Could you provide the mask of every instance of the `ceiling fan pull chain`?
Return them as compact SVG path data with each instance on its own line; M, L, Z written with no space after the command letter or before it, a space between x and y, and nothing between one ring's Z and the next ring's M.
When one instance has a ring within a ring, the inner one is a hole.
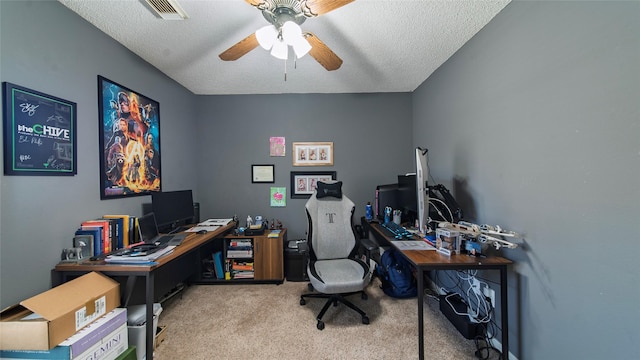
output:
M284 80L286 83L287 79L287 61L285 58L284 63Z

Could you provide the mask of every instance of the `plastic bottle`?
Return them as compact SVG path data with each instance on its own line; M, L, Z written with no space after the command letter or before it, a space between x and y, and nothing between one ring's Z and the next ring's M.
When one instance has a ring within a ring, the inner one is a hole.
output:
M367 221L371 221L373 218L373 213L372 206L369 201L366 206L365 217Z

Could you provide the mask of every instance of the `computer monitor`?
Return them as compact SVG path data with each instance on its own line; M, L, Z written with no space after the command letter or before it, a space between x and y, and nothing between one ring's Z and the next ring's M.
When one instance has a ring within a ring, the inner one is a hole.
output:
M194 216L194 206L192 192L191 190L182 190L178 191L158 192L152 192L152 210L155 215L159 231L163 233L169 232L184 225L192 223Z
M418 200L417 191L416 174L407 174L405 175L398 175L398 197L399 201L397 210L402 211L401 222L404 223L408 223L409 226L413 227L418 215Z
M417 147L415 150L416 184L417 190L417 197L418 215L419 229L422 233L426 234L428 230L429 212L429 198L427 190L428 189L427 184L429 172L426 155L428 150Z
M376 187L375 202L375 207L376 217L380 220L384 220L384 208L388 206L394 209L398 209L398 184L387 184L385 185L379 185Z

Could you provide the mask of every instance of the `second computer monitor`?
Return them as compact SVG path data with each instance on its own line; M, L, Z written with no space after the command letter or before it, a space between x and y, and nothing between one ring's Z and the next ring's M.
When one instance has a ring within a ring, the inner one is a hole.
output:
M192 223L194 216L194 207L192 190L181 190L179 191L157 192L152 193L152 211L154 212L158 226L160 232L169 232L174 229Z

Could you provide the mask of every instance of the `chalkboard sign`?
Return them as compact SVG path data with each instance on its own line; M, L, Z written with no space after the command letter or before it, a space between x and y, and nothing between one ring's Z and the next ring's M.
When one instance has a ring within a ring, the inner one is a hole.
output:
M76 131L76 103L65 100L6 82L3 82L4 143L4 175L35 175L70 176L77 175Z

